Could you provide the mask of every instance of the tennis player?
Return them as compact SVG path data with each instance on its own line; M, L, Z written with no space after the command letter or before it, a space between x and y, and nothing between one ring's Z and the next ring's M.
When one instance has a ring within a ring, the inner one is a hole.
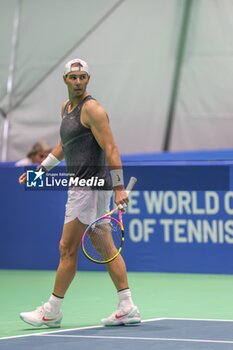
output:
M98 169L104 169L105 159L109 167L116 205L127 205L128 199L124 186L122 165L118 149L113 137L108 117L103 107L92 97L87 93L87 88L90 78L88 64L80 59L75 59L68 62L65 66L63 78L68 90L68 100L62 105L62 119L60 131L61 140L41 164L42 169L49 171L65 157L67 168L67 172L80 177L88 177L101 175L107 182L107 174ZM62 318L61 306L65 295L76 273L78 252L83 232L89 223L101 215L109 211L111 191L95 190L87 190L76 187L69 189L63 230L60 242L60 261L58 266L54 288L48 302L30 312L24 312L19 315L22 320L36 327L44 325L51 327L60 327ZM141 322L139 310L133 302L128 284L126 268L123 258L121 255L107 265L108 271L118 293L119 300L117 310L108 317L101 320L104 326L111 326L125 324L136 324ZM25 183L26 179L25 173L18 178L21 184Z

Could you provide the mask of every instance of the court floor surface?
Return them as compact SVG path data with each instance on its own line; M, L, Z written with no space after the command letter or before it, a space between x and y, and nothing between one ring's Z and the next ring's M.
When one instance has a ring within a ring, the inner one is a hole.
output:
M100 320L114 311L117 301L117 295L107 273L103 272L85 272L79 271L64 301L62 308L63 316L62 329L35 328L22 322L19 317L19 313L23 311L29 311L47 300L53 285L56 271L34 271L0 270L1 287L0 292L1 307L0 320L0 350L31 350L58 349L62 346L64 350L82 349L101 350L107 347L113 350L121 348L122 350L131 349L168 349L177 350L181 349L216 350L233 349L233 306L232 301L233 279L231 275L202 275L147 273L129 273L128 275L135 302L141 312L143 321L141 326L121 327L108 328L100 326Z
M190 350L233 350L233 321L227 320L221 320L169 318L157 318L143 321L140 326L122 326L112 327L92 326L73 329L59 330L33 334L0 338L0 350L43 350L48 348L51 350L59 349L66 350L75 350L79 348L83 350L93 349L98 350L106 348L113 350L121 349L126 350L130 349L139 350L145 348L148 350L160 350L164 349L169 350L179 350L183 349Z

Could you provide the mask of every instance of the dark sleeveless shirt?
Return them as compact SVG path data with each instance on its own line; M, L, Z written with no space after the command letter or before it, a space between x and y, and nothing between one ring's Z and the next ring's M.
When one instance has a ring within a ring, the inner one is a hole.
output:
M67 103L64 109L62 122L60 129L60 135L66 163L66 167L68 175L87 179L96 176L107 179L105 163L105 157L104 152L99 145L96 140L90 129L82 125L80 119L82 108L86 102L94 98L88 95L81 102L72 112L68 113L68 107L70 102Z

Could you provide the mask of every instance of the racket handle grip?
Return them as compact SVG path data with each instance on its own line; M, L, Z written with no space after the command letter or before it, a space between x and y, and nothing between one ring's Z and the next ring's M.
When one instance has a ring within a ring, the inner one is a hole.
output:
M127 193L129 194L129 193L133 188L136 182L137 182L137 178L133 177L131 177L129 182L126 188Z
M137 178L133 177L131 177L129 182L126 188L127 195L128 194L129 194L133 188L136 182L137 182ZM117 208L121 210L126 208L127 206L128 205L124 203L124 205L120 204Z

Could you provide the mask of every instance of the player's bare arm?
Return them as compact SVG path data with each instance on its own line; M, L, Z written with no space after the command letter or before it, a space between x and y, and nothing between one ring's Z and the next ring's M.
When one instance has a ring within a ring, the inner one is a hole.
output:
M109 124L109 120L105 110L97 101L91 100L86 103L81 116L81 121L85 127L90 128L95 138L102 149L104 150L107 162L110 170L121 169L122 165L118 148L116 144ZM115 195L115 201L117 205L127 203L128 199L127 193L125 191L123 186L114 187Z
M60 161L64 158L64 154L61 143L60 141L53 149L51 152L51 155L52 153L54 157L55 157Z

